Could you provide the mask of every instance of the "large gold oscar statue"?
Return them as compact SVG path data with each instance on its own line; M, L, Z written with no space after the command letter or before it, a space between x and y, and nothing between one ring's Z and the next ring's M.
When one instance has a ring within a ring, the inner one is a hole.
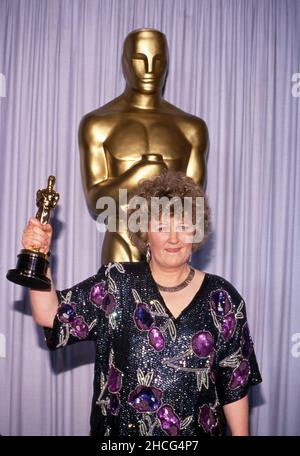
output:
M111 196L118 204L119 188L126 188L129 192L135 186L139 179L156 175L164 169L182 171L194 179L195 183L204 184L206 169L205 163L208 138L208 131L204 121L181 110L163 99L162 93L168 66L168 48L165 35L157 30L144 28L133 31L125 38L122 60L123 70L126 81L126 88L122 94L102 107L84 116L79 126L79 139L82 177L85 195L90 210L95 216L100 212L96 208L97 198ZM113 261L139 261L141 256L137 249L131 244L126 232L121 231L114 233L106 231L102 251L102 263ZM105 77L109 76L109 69L106 69Z

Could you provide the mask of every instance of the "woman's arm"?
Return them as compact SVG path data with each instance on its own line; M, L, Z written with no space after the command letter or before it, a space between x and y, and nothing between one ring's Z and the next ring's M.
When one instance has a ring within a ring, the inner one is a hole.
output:
M30 289L30 298L32 309L33 317L36 323L44 327L52 328L55 315L57 311L58 301L55 286L51 274L50 268L48 267L47 276L51 281L51 291L41 291ZM22 244L25 249L31 249L34 247L38 248L41 252L45 253L50 250L52 235L52 228L50 224L43 224L35 218L31 218L23 232L22 240Z
M224 413L231 432L232 436L250 436L249 429L249 411L248 394L241 399L230 403L223 406Z
M45 327L52 328L55 315L56 315L58 306L58 301L55 286L51 275L50 266L47 272L47 276L51 281L51 291L41 291L30 289L29 293L34 321L40 326Z

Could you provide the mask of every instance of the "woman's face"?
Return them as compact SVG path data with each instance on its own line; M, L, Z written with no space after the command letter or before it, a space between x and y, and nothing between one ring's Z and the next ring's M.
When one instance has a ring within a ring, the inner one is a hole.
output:
M153 261L162 266L172 267L176 268L188 262L191 253L194 230L186 218L182 217L178 218L168 215L162 215L159 220L151 220L148 235L150 246L152 262Z

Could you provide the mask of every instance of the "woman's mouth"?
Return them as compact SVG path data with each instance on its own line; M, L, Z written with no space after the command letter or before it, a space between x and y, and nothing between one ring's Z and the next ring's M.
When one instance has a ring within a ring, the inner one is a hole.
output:
M181 249L181 247L177 247L179 248L172 248L164 249L169 253L176 253L180 251Z

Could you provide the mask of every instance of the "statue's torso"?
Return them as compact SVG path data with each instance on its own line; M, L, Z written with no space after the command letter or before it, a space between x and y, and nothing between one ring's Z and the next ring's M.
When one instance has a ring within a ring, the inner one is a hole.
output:
M205 124L201 119L186 113L170 103L163 101L158 109L137 109L127 104L122 95L104 106L89 114L91 129L91 142L100 138L100 143L105 152L108 176L112 178L121 175L145 154L161 154L169 169L176 171L186 171L192 147L191 136L206 135Z
M117 176L125 172L132 164L140 159L142 154L161 154L169 168L175 170L182 170L186 169L190 154L191 146L190 142L187 140L180 127L175 120L165 115L154 113L141 114L129 113L130 114L112 115L109 120L112 124L112 128L104 142L108 171L109 176ZM101 128L100 122L98 127Z
M195 161L194 166L198 179L205 174L205 168L199 155L205 157L207 141L206 137L207 132L205 123L199 118L192 116L164 101L160 109L153 110L147 109L137 109L126 106L122 96L87 115L82 123L80 140L81 144L81 156L84 170L83 174L86 188L91 187L93 182L101 182L110 179L110 185L115 181L118 188L118 181L135 163L140 161L143 154L161 154L169 170L187 172L187 168L191 166L191 157ZM138 261L141 255L135 247L131 245L125 233L113 233L106 231L102 252L102 262L115 261ZM191 152L195 146L195 137L197 143L203 145L203 150L197 149L197 153L192 156ZM99 196L103 196L104 190L99 187ZM94 200L90 203L91 207Z

